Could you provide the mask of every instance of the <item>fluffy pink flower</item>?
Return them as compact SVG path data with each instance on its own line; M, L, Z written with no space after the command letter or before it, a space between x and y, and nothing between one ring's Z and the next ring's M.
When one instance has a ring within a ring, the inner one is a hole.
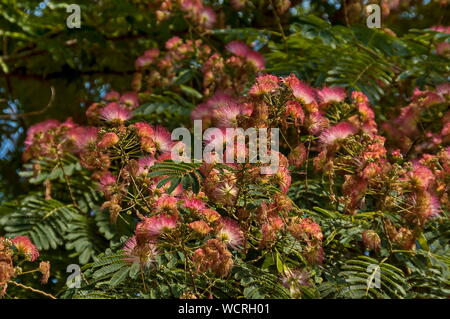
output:
M305 117L304 111L303 110L300 104L296 101L288 101L286 105L286 116L290 116L294 118L295 125L302 124L303 124Z
M256 78L256 82L252 87L249 92L249 94L254 95L256 96L273 92L279 88L279 78L276 76L268 74L264 75L261 75Z
M146 56L141 56L137 58L135 62L135 68L138 70L143 69L149 66L153 63L154 59L152 57Z
M205 235L212 231L212 229L205 221L199 220L197 221L195 221L188 224L188 227L200 234Z
M263 56L261 53L251 50L246 56L246 60L258 70L263 70L265 67L265 61Z
M250 47L249 47L244 43L240 41L230 41L225 47L228 51L237 56L241 57L245 57L252 51Z
M230 105L225 106L217 109L213 111L214 122L218 128L229 128L236 127L238 126L237 119L241 112L240 111L240 107L237 105L230 104Z
M45 120L47 121L40 122L29 127L26 138L25 143L26 146L30 146L32 144L34 136L37 134L46 132L51 129L53 129L57 127L61 124L59 121L55 120Z
M139 104L139 102L138 95L134 92L127 92L122 95L120 99L120 102L126 105L130 108L132 109L136 108Z
M213 27L216 22L217 18L216 14L212 8L208 7L203 7L200 11L200 21L205 27L209 29Z
M156 48L154 48L152 49L147 50L143 53L145 54L143 55L151 58L155 58L159 56L160 52L160 50Z
M107 148L112 146L118 143L119 141L119 137L113 132L108 132L106 133L105 133L100 141L97 145L100 148Z
M98 128L94 127L87 127L81 126L72 129L67 132L67 134L68 138L72 140L75 145L77 149L77 151L81 151L85 149L90 145L94 145L97 139L98 132Z
M206 204L202 201L198 199L186 199L183 204L186 209L192 212L193 212L197 213L206 208Z
M128 110L122 107L118 104L114 102L107 104L104 108L100 110L99 114L102 119L108 122L115 122L122 123L127 120L131 118L131 112Z
M124 245L123 249L126 257L124 259L127 263L138 264L142 266L147 268L156 261L155 258L158 253L156 246L150 242L146 242L138 245L137 241L136 236L132 236Z
M169 194L165 194L156 200L155 205L154 205L157 212L176 212L177 210L177 206L178 200L176 197L168 195Z
M141 158L138 160L138 169L137 174L138 176L147 175L148 173L148 169L153 166L156 161L156 160L154 157L150 156L146 156Z
M109 102L118 101L120 97L120 94L116 91L111 91L109 92L105 95L104 100L108 101Z
M345 100L346 94L345 89L340 87L325 87L321 89L317 91L317 93L321 103L326 104L334 102L341 102Z
M102 192L107 193L110 186L116 183L116 178L111 172L107 171L101 175L101 176L99 180L99 187Z
M167 50L171 50L177 47L183 43L183 41L180 37L176 36L175 36L171 38L166 42L165 47Z
M174 143L171 138L171 134L167 129L159 125L154 128L154 132L152 138L154 142L157 151L164 153L165 152L170 152Z
M244 237L242 232L237 222L229 218L221 218L219 222L217 237L227 244L233 248L237 248L239 246L243 243Z
M296 98L304 104L315 104L316 102L315 94L315 90L307 84L301 81L293 74L292 74L288 77L284 78L284 82L291 90L295 98Z
M11 241L20 253L25 255L26 259L30 261L36 261L39 256L39 252L37 248L36 247L27 236L18 236L16 237L11 239Z
M143 221L138 224L136 230L136 235L139 242L137 243L150 241L155 239L162 234L176 228L177 224L177 217L173 215L160 214L155 216L145 218Z
M154 133L154 130L152 126L146 123L142 122L138 122L134 124L135 129L136 128L138 136L141 137L152 137Z
M334 126L327 129L323 132L322 133L319 138L322 145L326 146L330 146L336 143L336 142L356 133L356 130L354 126L348 122L343 122L339 123Z

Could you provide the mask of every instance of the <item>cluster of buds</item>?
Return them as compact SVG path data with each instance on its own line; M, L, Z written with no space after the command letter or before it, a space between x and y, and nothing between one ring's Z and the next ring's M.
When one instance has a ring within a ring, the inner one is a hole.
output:
M13 238L6 238L0 237L0 297L4 296L8 287L8 283L14 278L20 276L23 272L22 267L24 267L23 262L33 262L37 260L39 256L39 251L27 236L17 236ZM36 271L38 271L42 274L41 283L46 284L50 275L50 263L42 261Z
M400 114L393 119L383 124L383 128L387 135L390 147L399 149L404 153L408 153L410 157L414 157L425 152L433 152L437 150L440 145L450 143L450 111L448 111L450 100L450 83L444 83L437 86L435 90L426 90L422 91L418 89L414 91L410 104L400 109Z
M192 68L191 60L195 59L199 65L202 65L201 70L203 77L202 89L204 94L208 96L212 94L217 90L227 90L235 94L237 94L241 92L249 77L264 68L264 60L262 56L259 52L253 50L244 43L237 41L230 42L226 47L228 52L226 55L212 52L211 48L199 39L194 41L190 40L184 40L178 37L173 37L165 43L165 51L162 52L158 49L150 49L144 52L143 56L138 57L135 63L136 71L132 84L135 91L140 91L146 93L152 93L154 89L169 86L181 92L175 81L179 75L179 70L182 69Z

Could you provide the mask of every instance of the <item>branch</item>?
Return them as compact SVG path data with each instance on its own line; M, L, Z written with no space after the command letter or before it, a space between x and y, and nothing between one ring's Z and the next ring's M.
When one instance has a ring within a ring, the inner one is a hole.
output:
M26 113L16 114L12 114L0 115L0 119L7 118L7 119L19 117L19 118L42 114L52 106L55 98L55 90L53 86L50 87L51 91L51 96L47 106L40 110Z

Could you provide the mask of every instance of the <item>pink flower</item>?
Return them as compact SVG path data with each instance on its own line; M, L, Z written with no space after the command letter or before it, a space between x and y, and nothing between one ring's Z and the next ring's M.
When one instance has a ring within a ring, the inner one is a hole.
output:
M168 130L163 127L158 125L154 128L154 132L152 138L154 142L157 151L164 153L167 152L170 152L174 143L171 138L171 134Z
M165 194L156 200L155 205L154 205L157 212L176 212L177 210L177 206L178 200L176 197L168 195L169 194Z
M27 136L25 142L25 146L29 146L32 144L34 136L37 134L46 132L49 130L56 128L61 124L59 121L55 120L45 120L47 121L40 122L29 127L27 132Z
M176 228L177 221L177 217L173 215L174 216L164 214L160 214L155 216L145 218L144 220L137 225L136 232L138 243L150 241L155 239L162 234Z
M296 98L304 104L315 104L316 102L315 94L315 90L312 88L307 84L301 81L293 74L292 74L288 77L284 78L284 82L291 90L295 98Z
M89 145L95 145L95 143L97 139L98 132L98 128L94 127L87 127L82 126L71 129L67 133L68 138L72 140L75 145L77 149L77 151L82 151L86 149Z
M195 231L196 232L202 235L205 235L212 231L212 228L205 222L201 220L197 221L195 221L188 224L188 227Z
M325 87L323 88L317 92L321 103L326 104L334 102L341 102L345 100L346 94L345 89L340 87Z
M286 116L290 116L294 118L295 124L296 125L300 124L300 125L304 123L305 116L304 112L301 106L297 101L292 101L292 100L287 102L286 107Z
M11 239L11 241L19 252L24 255L28 261L36 261L39 256L39 252L37 248L36 247L27 236L18 236L16 237Z
M97 145L100 148L107 148L116 145L119 141L119 137L113 132L108 132L104 134L101 140Z
M111 91L109 92L105 95L104 100L108 101L109 102L118 101L120 97L120 94L116 91Z
M208 7L203 7L200 12L200 18L201 24L202 24L207 28L209 29L213 27L216 22L217 19L216 14L212 8Z
M206 208L206 204L202 201L198 199L186 199L183 204L186 209L192 212L197 213Z
M240 41L230 41L225 47L228 51L237 56L241 57L245 57L252 51L250 47L249 47L244 43Z
M228 128L237 127L238 125L237 119L240 114L240 107L237 105L233 104L229 104L229 105L221 107L213 111L213 116L216 124L218 128Z
M153 63L154 59L152 57L146 56L141 56L137 58L135 62L135 68L138 70L143 69L149 66Z
M147 50L143 53L145 54L143 55L151 58L155 58L159 56L160 52L160 50L156 48L154 48L152 49Z
M148 169L153 166L156 161L156 160L154 157L150 156L146 156L141 158L138 160L138 169L137 174L138 176L147 175L148 173Z
M132 109L136 108L139 104L139 102L138 95L134 92L127 92L122 95L120 99L120 102L126 105L130 108Z
M156 261L155 257L157 256L158 252L156 247L153 243L149 242L141 243L143 244L138 245L137 241L136 236L132 236L124 245L123 249L126 257L124 259L126 262L134 264L139 264L147 268Z
M99 181L100 190L105 193L109 192L108 191L109 186L110 186L116 183L116 178L111 172L107 171L103 173L100 178Z
M258 70L263 70L265 67L265 61L263 56L261 53L251 50L246 56L246 60Z
M142 122L136 122L138 123L134 123L134 127L136 128L138 136L141 137L152 137L154 133L154 130L152 126L146 123Z
M216 237L220 239L224 242L233 248L237 248L239 246L243 243L244 237L242 232L237 222L229 218L221 218L219 222L219 230Z
M336 143L336 142L346 138L351 135L355 134L356 130L354 126L348 122L343 122L339 123L334 126L327 129L323 132L322 133L319 138L322 145L327 146L331 146Z
M261 75L256 78L256 82L252 87L249 92L249 94L257 96L260 95L269 93L273 93L275 91L279 88L279 78L273 75L267 74L265 75Z
M107 104L104 108L100 110L100 117L104 120L108 122L115 122L122 123L127 120L131 118L131 113L130 111L123 108L118 104L114 102Z
M165 47L167 50L171 50L177 47L183 43L183 41L180 37L176 36L175 36L171 38L166 42Z

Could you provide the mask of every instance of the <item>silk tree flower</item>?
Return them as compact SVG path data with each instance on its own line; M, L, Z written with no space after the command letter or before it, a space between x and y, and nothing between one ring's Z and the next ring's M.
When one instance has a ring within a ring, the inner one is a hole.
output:
M225 47L229 52L237 56L245 58L252 50L251 48L244 43L240 41L235 40L228 43Z
M213 27L217 20L217 18L216 14L212 8L208 7L204 7L200 10L199 15L200 21L199 21L205 28L210 29Z
M272 93L278 89L280 88L279 85L279 78L273 75L267 74L265 75L261 75L256 78L256 82L252 87L249 92L249 94L256 96L258 96L264 94Z
M290 153L288 157L289 163L297 168L300 168L305 162L307 158L307 152L306 148L303 143L301 143L295 147Z
M221 215L216 211L212 209L208 208L204 208L198 212L198 215L202 217L207 221L211 223L212 223L220 219L221 217Z
M228 128L237 127L238 125L238 117L241 113L241 111L239 106L235 104L230 104L225 106L218 108L213 111L213 121L218 128Z
M134 92L126 92L128 93L124 93L120 98L120 101L121 103L126 105L129 109L135 109L139 104L139 100L138 95Z
M201 248L196 249L192 258L193 263L196 267L196 272L205 272L210 271L216 275L220 277L224 277L228 275L231 270L233 266L233 260L231 252L229 251L224 243L218 239L211 239L206 242L206 244Z
M52 129L56 128L61 124L59 121L55 120L45 120L47 121L40 122L29 127L27 131L27 136L25 140L25 144L26 146L30 146L33 142L34 137L39 134L42 134Z
M206 204L201 200L197 199L185 199L183 202L183 207L191 212L196 213L198 214L201 211L206 208Z
M119 142L119 137L113 132L108 132L106 133L105 133L100 141L97 145L97 147L102 148L108 148L115 145Z
M294 97L304 104L316 104L316 93L314 89L307 84L301 81L293 74L283 79L284 84L289 88L290 88Z
M39 256L39 252L37 248L36 247L27 236L18 236L16 237L11 239L11 241L18 251L25 256L28 261L36 261Z
M157 212L177 213L177 206L178 200L176 197L168 195L169 194L165 194L158 198L155 202L154 207Z
M258 70L263 70L265 67L265 60L262 54L259 52L253 50L247 54L246 57L246 61L253 66Z
M325 147L329 147L334 145L338 142L357 132L354 126L348 122L341 122L323 131L319 137L320 143Z
M128 110L122 107L118 104L115 102L113 102L108 104L103 108L99 111L100 118L108 122L122 123L127 120L131 118L131 111Z
M362 232L362 237L363 243L366 249L376 251L380 249L381 245L381 240L379 236L375 231L371 230L366 230Z
M39 265L39 271L42 275L41 280L40 279L41 284L47 284L48 280L50 276L50 262L48 261L41 261Z
M288 230L296 239L301 240L312 243L317 242L322 242L323 236L320 226L316 223L310 218L294 218L291 224L288 228Z
M144 55L137 58L135 62L135 67L137 70L141 70L144 69L153 64L154 60L154 58L147 56Z
M294 298L301 298L302 295L300 287L308 287L312 285L311 274L307 270L303 269L285 269L281 277L281 282L284 287L288 289L291 297Z
M116 91L111 91L105 94L104 100L110 102L115 102L119 101L120 97L120 93Z
M341 102L345 100L346 94L345 89L341 87L325 87L317 91L317 94L319 98L320 103L326 105L330 103L337 102Z
M231 6L236 10L240 10L244 8L248 0L231 0L230 3L231 1Z
M158 255L158 251L155 245L150 242L146 242L138 245L137 241L136 236L132 236L125 244L123 248L125 256L124 260L129 263L134 264L138 264L146 268L150 267L156 260L156 256Z
M159 236L172 230L177 227L177 218L175 215L159 214L154 216L144 218L144 220L137 225L136 232L136 236L138 244L144 243L150 241L157 239Z
M172 50L176 48L183 43L183 41L180 37L176 36L175 36L171 38L165 43L165 48L168 50Z
M106 194L110 193L110 187L116 183L116 177L111 173L112 172L106 171L102 173L99 179L99 190Z
M296 101L291 100L286 103L286 109L285 113L287 117L292 117L294 120L294 124L295 126L302 125L305 119L305 115L303 110L300 104Z
M134 123L133 125L135 128L138 136L141 137L152 137L154 133L154 129L150 124L143 122L136 122L138 123Z
M211 190L213 191L208 192L209 197L214 200L218 203L223 205L227 205L229 206L234 205L235 201L237 197L238 191L234 183L231 183L227 181L214 185L216 186Z
M153 166L155 164L156 160L154 157L150 156L146 156L141 158L138 160L138 169L136 175L139 176L144 176L148 174L149 170L149 168Z
M174 144L174 143L171 138L171 134L168 130L163 127L159 125L157 125L154 129L154 134L153 132L152 138L154 142L156 150L160 152L161 153L169 152L171 151Z
M67 137L74 143L77 152L86 150L90 146L94 146L97 139L98 133L98 128L94 127L79 126L69 130L67 133Z
M435 180L435 176L434 176L432 171L427 167L418 163L414 163L412 169L408 174L407 172L407 179L410 184L413 188L414 189L423 190L427 190L434 181Z
M199 220L197 221L195 221L188 224L188 227L195 231L196 232L202 235L205 235L211 232L212 230L212 229L205 221Z
M216 237L218 238L231 247L235 249L243 244L244 238L243 234L237 222L229 218L222 218L219 220L218 231Z

